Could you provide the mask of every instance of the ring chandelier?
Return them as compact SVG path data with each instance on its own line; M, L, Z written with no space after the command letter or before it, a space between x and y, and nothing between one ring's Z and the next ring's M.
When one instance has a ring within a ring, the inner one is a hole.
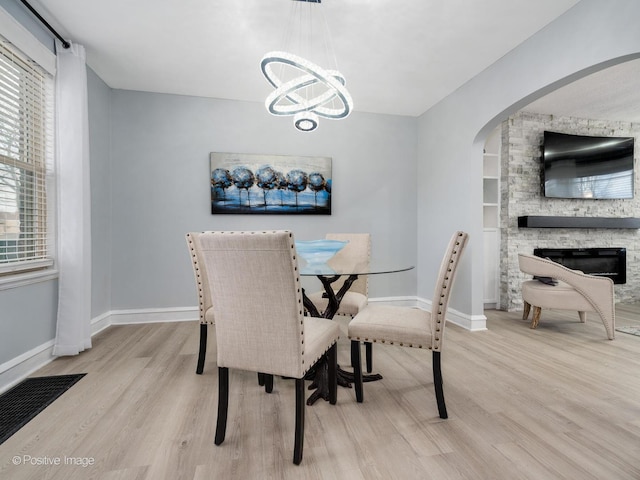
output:
M301 56L283 51L270 51L261 59L261 67L262 73L275 90L266 97L265 106L270 113L277 116L293 116L295 127L300 131L306 132L315 130L318 126L320 117L332 119L341 119L347 117L353 109L353 101L345 86L347 81L339 71L332 69L325 69ZM319 4L321 0L293 0ZM285 71L287 75L285 80Z
M353 108L353 101L345 86L346 81L343 75L335 70L327 70L299 56L285 52L275 51L266 54L261 61L261 68L264 75L269 82L275 89L266 99L265 104L271 114L281 116L294 115L294 124L300 131L311 131L318 127L318 117L334 119L339 119L347 117ZM273 66L278 64L287 65L298 70L300 75L294 79L284 82L275 73ZM322 90L310 98L297 92L318 85ZM335 100L339 100L340 106L337 108L325 105Z

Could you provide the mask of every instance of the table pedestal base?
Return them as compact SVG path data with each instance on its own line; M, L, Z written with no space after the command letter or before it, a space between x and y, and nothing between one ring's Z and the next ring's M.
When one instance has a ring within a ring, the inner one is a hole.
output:
M328 303L324 311L320 313L314 304L307 296L304 289L302 289L304 306L310 316L325 318L331 321L338 310L341 301L344 296L354 281L358 278L358 274L350 274L337 293L333 291L331 284L340 278L340 275L317 275L324 287ZM312 380L309 390L316 389L307 400L307 405L312 405L320 398L329 401L328 378L328 368L326 355L309 371L305 378ZM338 365L337 370L337 380L338 386L349 388L354 381L354 373L343 370ZM363 374L363 382L368 382L382 379L382 376L378 374Z
M328 375L328 366L326 360L321 360L313 370L308 373L307 378L312 379L312 384L307 388L310 390L316 389L307 400L306 405L312 405L320 398L329 402ZM339 365L337 368L337 381L338 385L347 388L351 388L354 381L354 373L341 369ZM363 382L368 382L380 380L383 378L380 374L363 374Z

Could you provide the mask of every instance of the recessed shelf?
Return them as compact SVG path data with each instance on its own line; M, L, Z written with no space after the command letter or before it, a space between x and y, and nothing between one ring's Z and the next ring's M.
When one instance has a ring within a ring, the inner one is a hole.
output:
M619 229L640 229L640 218L634 218L628 217L624 218L610 217L573 217L551 216L520 216L518 219L518 228L596 228Z

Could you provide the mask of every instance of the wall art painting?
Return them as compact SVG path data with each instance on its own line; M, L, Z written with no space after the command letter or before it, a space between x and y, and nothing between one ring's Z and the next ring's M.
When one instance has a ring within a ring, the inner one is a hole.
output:
M330 215L332 178L331 171L331 157L290 156L211 152L210 160L211 214L311 214Z

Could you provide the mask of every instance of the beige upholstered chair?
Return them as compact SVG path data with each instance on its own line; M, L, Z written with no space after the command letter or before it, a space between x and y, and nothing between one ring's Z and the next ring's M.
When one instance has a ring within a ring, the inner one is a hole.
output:
M286 231L271 232L206 232L199 235L199 249L204 264L213 303L212 309L216 322L217 358L219 381L219 400L215 444L220 445L225 439L229 391L229 368L263 373L272 379L274 375L295 378L296 413L293 463L300 464L303 448L305 395L304 378L309 369L327 353L330 403L336 404L336 350L340 329L337 323L324 319L305 316L293 234Z
M432 365L435 394L440 418L448 418L443 391L441 368L441 356L448 304L458 264L468 239L468 233L458 231L452 236L441 264L436 282L431 313L415 308L380 305L369 305L354 317L348 328L348 336L351 340L351 351L357 402L363 402L363 382L360 355L360 341L428 349L432 351Z
M330 261L332 265L369 265L371 256L371 235L367 233L329 233L324 237L328 240L348 241L344 248L339 251ZM368 275L360 275L352 284L343 297L336 315L347 316L350 320L354 316L368 304ZM318 291L307 295L321 314L327 307L328 301L323 291ZM366 342L366 357L367 371L372 372L372 345ZM348 277L344 276L332 284L333 291L338 292Z
M350 265L369 265L370 261L371 245L371 239L370 234L355 233L353 234L340 234L330 233L326 235L326 240L339 240L348 242L330 261L331 265L345 264ZM368 275L361 275L352 284L344 296L340 304L337 314L352 317L368 304ZM326 309L328 302L327 298L323 297L324 292L318 291L308 295L309 299L313 302L320 313ZM343 285L347 277L343 276L332 284L333 290L337 292Z
M201 234L193 232L186 235L187 242L194 272L198 298L199 309L200 331L199 353L196 371L197 374L202 374L206 357L207 337L208 325L214 324L211 296L206 275L204 270L205 266L200 260L198 239Z
M537 328L542 308L578 311L580 322L586 322L586 312L596 312L601 318L606 330L607 336L610 340L614 339L615 327L615 299L613 282L610 278L585 274L580 271L570 269L556 262L529 254L519 254L519 267L522 272L546 279L552 279L556 281L556 285L544 283L538 280L527 280L522 283L522 296L524 303L523 319L527 319L532 305L533 307L533 316L531 328Z

